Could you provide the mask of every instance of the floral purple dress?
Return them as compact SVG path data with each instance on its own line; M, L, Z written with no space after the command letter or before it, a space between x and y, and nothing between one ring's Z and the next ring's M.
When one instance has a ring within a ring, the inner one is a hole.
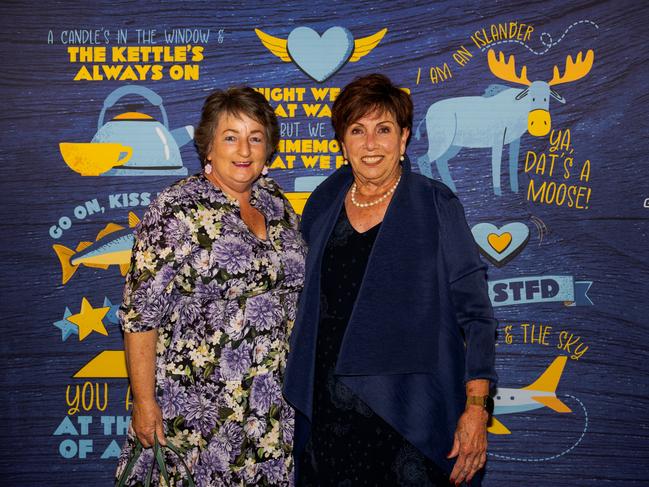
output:
M200 174L180 181L161 193L145 214L138 228L120 314L124 332L139 332L157 328L156 394L165 422L166 438L185 452L184 458L198 486L245 485L292 485L293 412L281 395L281 384L288 347L288 339L295 317L297 298L303 283L306 247L298 231L298 218L276 183L268 177L260 177L252 187L251 204L265 216L268 240L262 240L252 234L240 217L239 205ZM127 483L131 485L142 485L152 458L149 448L142 454ZM183 485L184 472L169 455L166 464L175 485ZM119 460L117 475L121 473L134 446L134 438L130 432Z

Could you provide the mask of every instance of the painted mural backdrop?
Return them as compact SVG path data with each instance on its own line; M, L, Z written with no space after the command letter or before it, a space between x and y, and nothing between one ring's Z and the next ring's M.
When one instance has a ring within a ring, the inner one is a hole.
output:
M244 83L255 87L268 98L280 119L282 140L270 170L299 212L318 183L342 164L330 124L331 105L342 87L359 75L382 71L414 96L416 125L408 151L416 171L447 183L463 201L476 243L489 267L489 289L499 322L497 365L501 380L495 399L486 486L648 485L649 471L647 312L647 219L649 215L647 104L649 9L644 2L547 1L543 2L249 2L239 5L221 2L13 2L0 5L2 65L2 342L2 476L4 485L109 485L130 417L131 403L117 314L133 241L133 231L149 202L171 182L200 170L192 141L202 102L211 89Z

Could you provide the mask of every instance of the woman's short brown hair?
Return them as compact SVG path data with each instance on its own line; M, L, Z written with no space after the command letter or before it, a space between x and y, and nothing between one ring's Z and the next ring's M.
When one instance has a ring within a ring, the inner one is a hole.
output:
M338 143L343 143L345 132L349 126L364 116L374 112L390 112L395 118L397 123L401 129L407 128L411 130L413 121L413 105L410 95L394 85L387 76L380 74L371 74L356 79L345 87L334 102L332 109L332 123Z
M280 136L279 124L273 109L262 94L249 87L232 87L225 90L216 90L207 97L202 109L201 119L194 135L194 143L203 167L207 164L206 158L211 150L217 125L221 115L228 114L235 116L245 115L256 121L265 127L267 148L267 158L270 158L275 151L279 142Z

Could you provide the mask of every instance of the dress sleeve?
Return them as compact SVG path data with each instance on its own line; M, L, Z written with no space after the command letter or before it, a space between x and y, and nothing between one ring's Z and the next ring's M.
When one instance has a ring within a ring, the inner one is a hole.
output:
M494 368L495 356L495 340L497 325L489 297L486 272L487 266L481 261L474 239L466 221L464 210L458 198L449 191L438 199L440 222L441 247L448 278L449 289L456 319L463 332L466 346L465 381L476 379L489 379L493 385L497 382L497 375Z
M175 215L171 207L157 201L150 206L135 231L135 240L132 252L130 268L127 275L119 317L124 332L142 332L161 327L167 322L172 305L172 289L174 278L191 251L190 230L186 222Z

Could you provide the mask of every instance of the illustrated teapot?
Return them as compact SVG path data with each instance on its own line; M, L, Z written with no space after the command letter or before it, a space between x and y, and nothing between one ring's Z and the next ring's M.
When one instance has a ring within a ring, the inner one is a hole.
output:
M98 130L91 142L116 143L132 147L132 156L125 165L112 168L101 176L143 176L166 175L187 175L187 169L183 164L179 148L193 139L194 127L189 125L169 131L168 117L160 96L148 88L137 85L127 85L118 88L109 94L105 100L98 121ZM161 110L162 124L147 114L136 112L126 112L118 115L104 125L105 112L114 106L125 95L139 95Z

